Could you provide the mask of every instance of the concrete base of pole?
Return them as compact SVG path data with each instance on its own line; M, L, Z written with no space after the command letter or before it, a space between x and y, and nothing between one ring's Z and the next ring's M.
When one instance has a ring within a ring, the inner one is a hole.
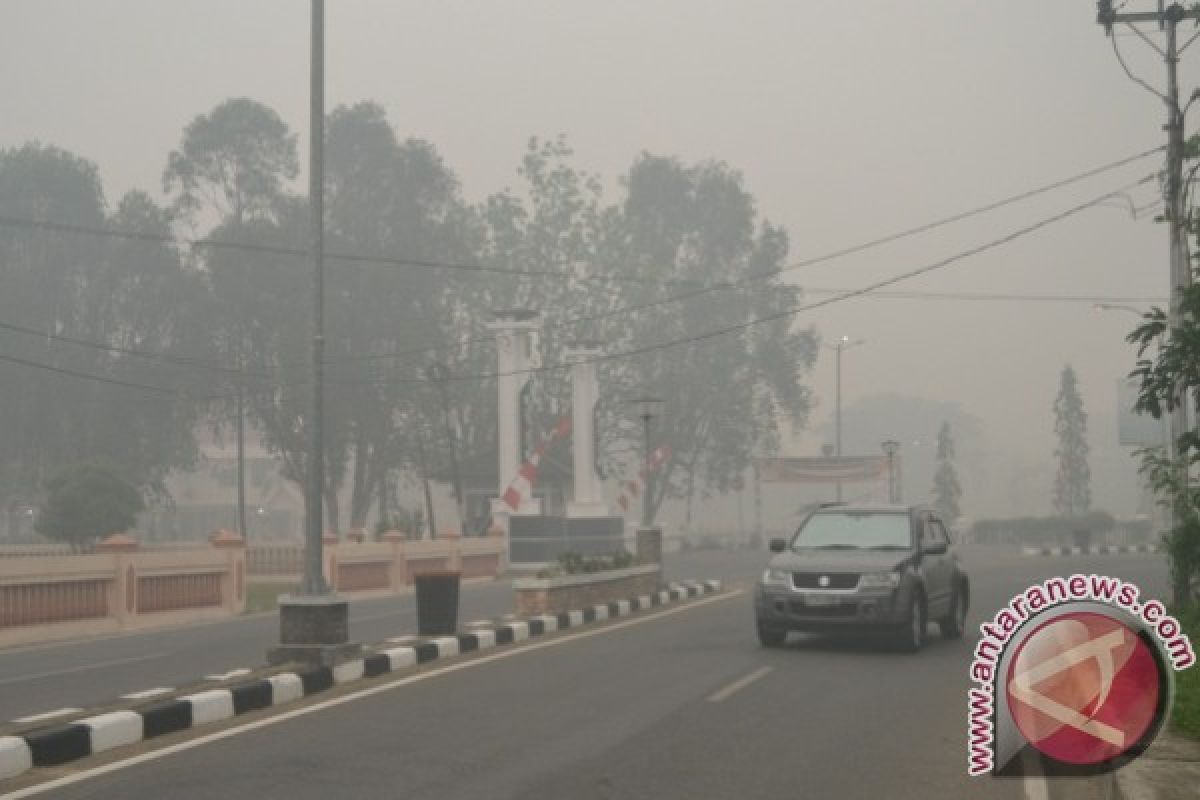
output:
M348 602L334 595L314 596L286 596L280 599L280 644L267 652L268 663L272 665L293 662L315 665L332 666L358 656L361 650L360 645L349 643Z
M639 528L636 533L636 557L639 562L645 564L655 564L662 565L662 530L658 528Z

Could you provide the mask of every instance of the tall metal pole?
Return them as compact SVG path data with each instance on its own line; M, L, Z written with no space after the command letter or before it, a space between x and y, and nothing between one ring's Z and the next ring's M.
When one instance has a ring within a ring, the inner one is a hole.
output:
M1098 21L1111 36L1113 24L1125 24L1131 27L1140 22L1157 22L1166 32L1166 47L1162 52L1167 70L1167 92L1162 97L1167 107L1167 130L1168 137L1165 202L1169 238L1171 299L1169 309L1168 326L1173 336L1181 320L1181 291L1191 285L1192 279L1184 219L1187 210L1183 208L1183 112L1180 106L1177 72L1179 57L1177 26L1183 20L1200 21L1200 10L1194 7L1186 9L1177 2L1165 8L1160 1L1158 11L1119 13L1114 12L1112 0L1098 0ZM1167 454L1176 460L1176 476L1181 486L1186 486L1188 476L1186 467L1178 457L1176 443L1188 429L1187 397L1181 397L1178 386L1173 393L1177 402L1175 410L1170 414ZM1173 584L1174 602L1180 604L1186 602L1189 596L1188 575L1175 574ZM1166 527L1173 531L1175 523L1175 508L1165 505Z
M835 425L835 455L840 458L842 454L842 357L844 346L844 340L839 340L836 346L836 378L835 401L835 414L836 418ZM836 487L837 491L836 498L839 502L843 500L843 485L839 479Z
M323 576L323 500L324 478L323 427L324 292L323 217L324 162L323 156L324 132L324 0L312 0L310 94L310 180L309 195L311 218L311 252L313 263L313 293L312 386L308 424L308 452L305 533L305 568L301 590L307 595L321 595L329 592Z
M236 400L237 406L236 434L237 484L237 531L243 539L248 539L248 531L246 521L245 462L244 427L244 388L241 375L239 374ZM239 357L239 369L242 369L241 361Z
M423 491L429 528L429 537L424 537L431 540L437 538L437 528L428 471L428 466L424 442L424 431L423 427L418 432L417 441L418 456L422 475Z
M643 482L643 504L642 527L646 529L650 528L652 523L651 506L651 475L650 426L651 414L642 414L644 434L644 460L643 471L645 478Z
M447 369L441 362L431 366L429 373L438 387L442 407L443 419L453 482L452 486L458 515L459 530L464 536L468 533L466 529L467 521L459 464L457 456L456 439L450 418L450 405L448 391L449 374Z
M1180 107L1177 74L1178 57L1177 42L1177 28L1183 8L1174 3L1166 12L1166 50L1165 57L1168 78L1166 102L1168 114L1167 128L1168 138L1167 202L1170 239L1171 283L1172 287L1169 314L1169 324L1172 332L1176 331L1182 321L1181 292L1191 284L1191 273L1184 221L1186 211L1182 204L1183 152L1183 115ZM1186 486L1188 478L1187 467L1177 451L1176 443L1188 428L1187 395L1177 386L1175 390L1177 404L1171 415L1171 452L1176 459L1177 478L1182 486ZM1173 592L1175 603L1181 605L1187 601L1189 593L1188 576L1175 569ZM1178 522L1173 512L1172 525Z

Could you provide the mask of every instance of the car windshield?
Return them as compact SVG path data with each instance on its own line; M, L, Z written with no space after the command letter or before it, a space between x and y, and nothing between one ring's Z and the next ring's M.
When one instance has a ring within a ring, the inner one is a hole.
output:
M816 514L810 517L798 532L792 544L793 549L907 549L912 545L908 514L895 512L839 512Z

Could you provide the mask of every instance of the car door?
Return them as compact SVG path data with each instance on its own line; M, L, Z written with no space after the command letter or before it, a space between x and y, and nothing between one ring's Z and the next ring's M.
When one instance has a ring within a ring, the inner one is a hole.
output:
M944 549L943 553L923 555L923 559L930 560L929 570L930 576L927 588L931 616L940 615L948 611L952 586L952 557L949 551L949 536L942 522L936 516L930 515L926 530L928 543L941 545Z
M916 528L915 533L918 557L917 568L924 587L929 611L932 617L937 589L937 556L924 553L932 538L932 533L929 513L922 512L915 518Z

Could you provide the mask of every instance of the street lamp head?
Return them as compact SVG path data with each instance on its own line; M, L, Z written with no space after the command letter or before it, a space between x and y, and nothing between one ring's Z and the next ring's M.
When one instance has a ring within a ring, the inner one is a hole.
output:
M882 442L881 446L883 450L889 457L895 455L898 451L900 447L900 442L893 440L889 440Z

